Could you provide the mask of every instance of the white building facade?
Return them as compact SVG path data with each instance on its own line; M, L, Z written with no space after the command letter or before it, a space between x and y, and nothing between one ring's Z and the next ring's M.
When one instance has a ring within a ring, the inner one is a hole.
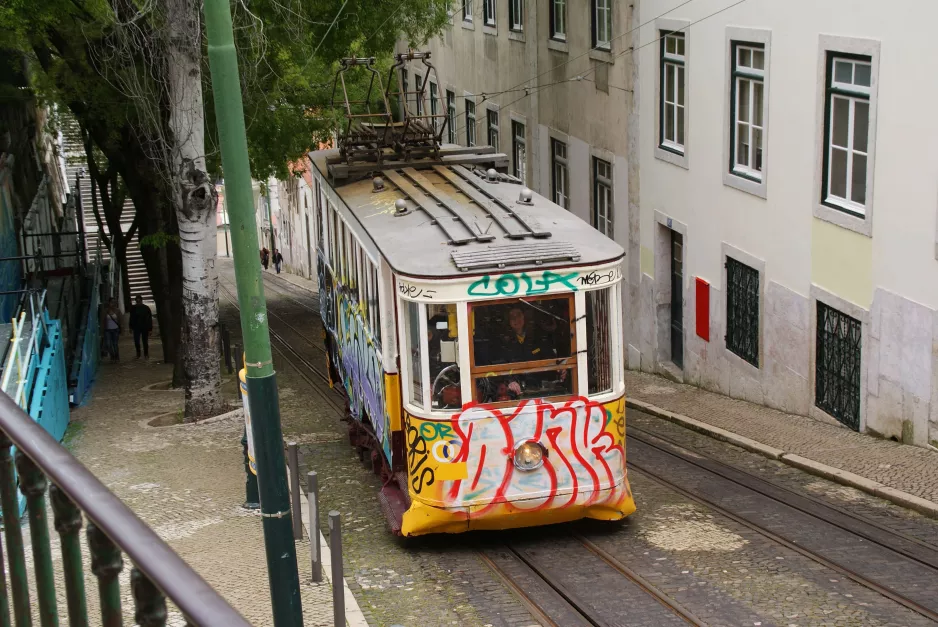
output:
M938 118L927 113L938 85L927 79L928 32L916 33L938 15L938 5L916 4L916 15L903 20L880 3L834 0L820 5L802 0L634 0L472 0L456 5L453 24L427 46L440 77L427 91L428 106L449 114L452 143L494 144L511 157L512 169L532 188L564 205L627 248L628 365L739 398L922 446L938 446L938 150L922 139L938 135ZM407 65L407 89L417 89L420 63Z
M685 382L798 414L809 415L922 446L938 446L938 276L936 233L938 153L925 138L938 135L938 121L928 113L934 82L914 80L927 71L924 25L938 17L938 5L917 4L915 19L900 19L883 4L841 0L827 2L751 0L721 12L728 0L645 0L639 4L642 47L636 56L639 71L641 248L640 335L629 339L642 370L668 372Z

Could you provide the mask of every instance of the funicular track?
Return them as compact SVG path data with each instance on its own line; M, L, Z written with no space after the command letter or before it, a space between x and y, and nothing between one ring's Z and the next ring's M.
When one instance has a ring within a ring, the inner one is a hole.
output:
M657 434L628 426L629 466L652 480L713 511L872 590L933 621L938 622L938 596L934 592L938 579L938 547L890 528L875 521L798 492L697 452L690 452L682 445Z

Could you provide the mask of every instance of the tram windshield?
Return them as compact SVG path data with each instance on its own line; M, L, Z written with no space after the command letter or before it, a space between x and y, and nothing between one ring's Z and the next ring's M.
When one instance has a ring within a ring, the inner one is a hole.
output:
M576 352L574 326L574 300L572 294L535 298L511 299L470 305L470 326L472 337L471 367L474 399L480 402L508 402L523 399L574 395L576 388Z

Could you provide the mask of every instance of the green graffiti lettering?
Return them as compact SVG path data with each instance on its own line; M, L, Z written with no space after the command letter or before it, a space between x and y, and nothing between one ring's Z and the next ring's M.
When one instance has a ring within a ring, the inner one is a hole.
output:
M483 276L470 285L467 292L471 296L513 296L520 295L527 296L544 294L550 290L552 285L560 285L571 291L577 291L577 287L574 282L578 276L576 272L561 274L549 271L545 271L542 276L533 279L525 273L500 275L494 279L488 275Z

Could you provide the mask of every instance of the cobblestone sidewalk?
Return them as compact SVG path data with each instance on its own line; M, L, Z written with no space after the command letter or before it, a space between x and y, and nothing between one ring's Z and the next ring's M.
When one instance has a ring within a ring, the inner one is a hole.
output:
M165 540L232 605L255 626L273 625L260 514L242 509L244 477L240 442L244 420L240 410L193 425L150 426L150 422L159 417L169 421L183 410L183 392L166 389L172 374L171 365L133 359L133 346L126 334L121 341L122 360L116 364L103 359L88 405L73 410L65 444L73 454ZM308 541L296 543L305 627L332 626L331 587L327 578L321 585L311 583ZM122 574L125 624L132 624L133 605L129 595L129 563ZM233 375L225 377L223 392L234 408L240 405ZM90 614L97 615L95 594L89 594ZM170 624L185 624L177 612ZM355 621L349 612L350 625L362 625L364 621Z
M788 414L644 373L628 371L625 378L629 406L685 425L696 430L736 443L803 469L852 486L938 518L938 452L880 439L806 417Z

